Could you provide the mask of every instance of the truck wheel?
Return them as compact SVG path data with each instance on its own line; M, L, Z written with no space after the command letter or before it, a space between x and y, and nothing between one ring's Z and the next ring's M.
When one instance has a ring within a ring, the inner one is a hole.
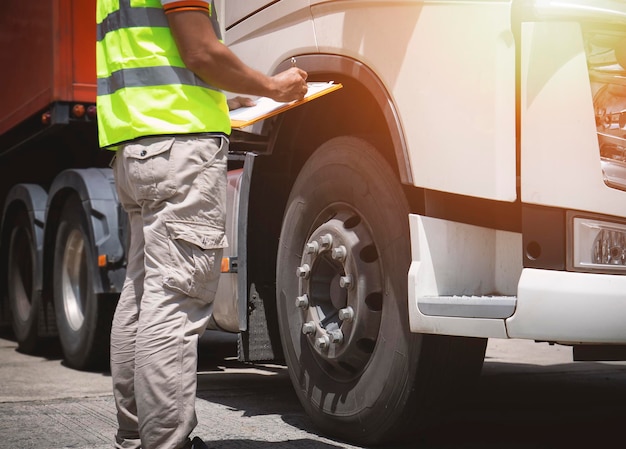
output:
M12 315L12 325L20 352L31 353L36 349L38 337L38 312L42 293L35 288L35 273L37 261L37 256L29 218L26 211L22 209L16 213L12 222L12 230L9 238L8 253L7 293Z
M94 274L89 266L96 259L90 241L86 216L78 197L74 195L68 198L63 207L57 232L53 266L54 301L59 335L66 363L73 368L80 369L102 368L108 366L109 356L109 338L112 314L106 300L101 300L94 291Z
M456 376L447 367L460 344L476 354L473 359L484 356L484 340L480 340L476 351L474 342L449 337L413 334L409 330L407 299L407 277L410 260L410 244L408 222L409 209L396 176L386 162L370 144L358 138L340 137L326 142L308 160L296 180L288 201L279 243L277 266L277 300L279 327L289 373L299 399L312 419L324 432L355 443L370 444L399 441L411 437L437 405Z

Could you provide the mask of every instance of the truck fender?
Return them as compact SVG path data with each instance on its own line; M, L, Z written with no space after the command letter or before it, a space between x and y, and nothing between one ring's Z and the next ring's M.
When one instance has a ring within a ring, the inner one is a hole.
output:
M340 55L330 54L306 54L297 56L297 65L308 73L310 78L320 74L326 74L331 73L337 76L350 78L364 86L374 99L377 106L382 112L394 148L397 167L401 182L405 184L413 184L413 179L408 147L403 127L393 97L376 73L363 62ZM274 73L278 73L289 68L291 64L290 59L285 59L275 68Z
M89 262L89 268L95 276L94 293L120 293L123 284L125 269L124 261L125 257L124 236L126 232L126 216L120 207L115 188L112 169L92 168L86 169L71 169L61 172L54 180L49 190L45 231L45 242L54 242L58 226L62 206L66 198L71 194L76 194L80 199L89 227L89 238L95 254L99 256L106 256L106 263L105 267L99 266L98 259ZM54 256L54 245L47 245L47 249L44 255L44 261L46 265L51 264Z

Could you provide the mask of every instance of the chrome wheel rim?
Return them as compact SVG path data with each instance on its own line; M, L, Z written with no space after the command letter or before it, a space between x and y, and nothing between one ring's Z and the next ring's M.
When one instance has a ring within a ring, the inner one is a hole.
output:
M379 253L368 224L351 206L342 204L329 207L319 216L331 216L313 229L305 243L299 265L295 274L298 278L298 294L295 300L300 328L320 365L331 377L345 381L355 378L364 371L374 351L380 330L383 302L383 274Z
M76 331L82 328L85 318L84 314L86 302L87 286L88 275L86 262L85 243L82 233L78 230L73 230L69 233L63 256L62 275L61 284L63 295L63 304L67 321L72 330Z

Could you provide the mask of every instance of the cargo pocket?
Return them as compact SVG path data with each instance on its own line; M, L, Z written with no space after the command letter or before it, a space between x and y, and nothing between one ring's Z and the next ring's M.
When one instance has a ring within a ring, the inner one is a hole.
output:
M130 184L134 186L137 200L164 200L169 198L177 192L177 188L175 180L176 171L170 160L171 149L175 141L175 138L144 138L139 143L126 145L123 150L128 166L127 172Z
M202 223L182 221L168 221L166 225L168 236L168 243L170 256L169 263L164 264L163 282L166 287L180 292L190 297L198 298L206 302L213 302L219 280L223 250L227 243L224 231L216 229L208 225Z

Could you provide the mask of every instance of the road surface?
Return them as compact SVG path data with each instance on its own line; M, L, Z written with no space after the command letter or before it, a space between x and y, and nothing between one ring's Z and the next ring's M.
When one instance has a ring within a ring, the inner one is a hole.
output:
M479 382L457 408L448 412L446 422L428 432L423 439L405 447L429 449L480 449L594 448L624 447L624 438L621 430L626 420L626 362L594 363L571 362L571 348L523 341L490 340L482 376ZM110 374L105 372L79 372L63 366L59 345L51 341L38 355L30 356L17 352L15 343L6 332L0 339L0 449L59 448L98 449L111 448L115 427L114 405L110 391ZM195 433L215 449L307 449L360 448L319 435L301 408L292 390L285 367L271 364L247 365L235 361L233 347L228 343L219 345L203 345L198 377L199 385L197 404L199 423Z

